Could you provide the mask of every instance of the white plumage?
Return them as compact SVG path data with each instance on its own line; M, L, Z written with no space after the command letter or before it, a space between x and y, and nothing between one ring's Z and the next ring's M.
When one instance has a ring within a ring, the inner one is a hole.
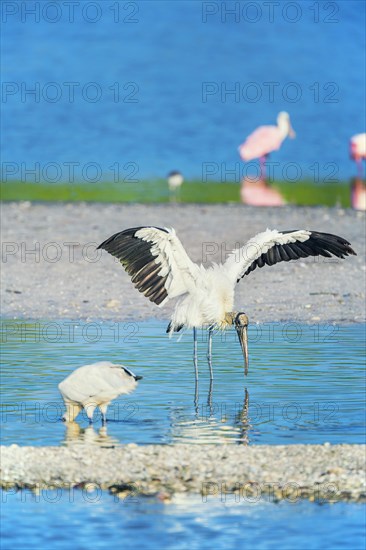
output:
M342 258L350 254L355 254L348 241L335 235L305 230L281 231L268 229L252 238L241 248L232 252L224 264L214 264L206 268L191 261L173 228L139 227L125 230L112 236L98 247L106 250L118 259L129 274L137 289L158 306L163 306L169 299L178 298L167 332L179 331L183 326L194 329L196 353L196 329L203 326L209 327L209 363L211 354L211 336L212 328L223 329L235 325L245 356L247 318L244 313L233 312L235 286L240 279L258 267L301 258L320 255L328 257L332 255Z
M170 191L174 191L180 188L183 183L184 179L182 174L178 171L174 170L167 175L168 184Z
M65 403L66 408L66 412L63 419L72 423L83 407L90 421L92 421L95 410L98 406L102 414L103 423L106 419L107 408L111 401L120 395L131 393L137 386L137 381L143 377L137 376L124 366L105 361L79 367L60 383L58 387Z
M230 273L235 282L240 280L253 263L259 258L264 255L272 248L276 246L290 245L297 242L302 243L306 242L311 237L311 231L300 230L284 233L274 230L267 229L266 231L258 234L252 238L241 248L233 251L229 256L224 265L225 270ZM283 261L282 257L279 261Z
M153 227L147 227L136 231L135 237L147 243L151 254L156 259L155 263L161 267L159 271L159 277L164 278L164 285L167 295L163 301L157 305L162 306L169 300L190 292L194 292L201 271L201 267L191 261L179 239L177 237L174 229L167 230L163 230Z

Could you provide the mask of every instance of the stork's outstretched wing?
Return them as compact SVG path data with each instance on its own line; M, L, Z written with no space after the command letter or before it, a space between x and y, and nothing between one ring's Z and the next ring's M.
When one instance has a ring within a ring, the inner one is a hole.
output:
M135 287L151 301L161 306L169 299L182 295L190 291L194 286L195 281L200 274L200 267L190 259L173 229L150 227L137 227L125 230L112 236L101 244L98 248L103 249L119 259L124 268L131 277Z
M266 231L258 234L252 238L241 248L233 251L229 256L224 266L229 276L238 281L258 267L262 267L265 265L273 265L279 262L294 260L311 256L321 256L330 257L333 255L342 259L351 254L356 255L349 242L341 237L335 235L313 231L302 230L280 231L267 229Z

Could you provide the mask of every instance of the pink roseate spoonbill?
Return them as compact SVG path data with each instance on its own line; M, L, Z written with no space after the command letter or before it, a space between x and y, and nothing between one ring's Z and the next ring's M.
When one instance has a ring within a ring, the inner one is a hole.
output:
M355 254L348 241L341 237L331 234L305 230L278 231L268 229L249 240L242 248L234 250L223 264L214 264L207 268L192 262L173 229L153 227L149 226L131 228L115 234L103 242L98 248L103 249L118 259L131 278L136 288L150 300L159 306L163 306L169 299L178 299L167 330L169 334L180 331L183 327L193 328L194 342L194 362L196 386L198 378L197 355L197 328L208 327L208 349L207 356L210 372L210 379L213 380L212 363L212 329L222 330L234 326L237 332L244 358L246 375L248 370L248 347L247 338L248 316L242 311L233 311L235 286L238 282L258 267L271 266L279 262L314 256L336 257L343 258L351 254Z
M361 133L355 135L351 137L349 145L350 145L350 155L351 159L355 161L357 165L359 178L362 178L363 174L362 160L366 160L366 133Z
M286 204L286 202L279 191L270 187L265 180L253 178L248 176L242 179L240 193L242 202L245 204L255 206L282 206Z
M263 181L265 178L265 162L268 156L271 152L279 149L282 143L287 136L294 138L296 134L291 126L289 114L283 110L277 117L277 126L271 125L260 126L251 134L247 138L243 144L239 146L239 154L244 161L249 161L253 159L259 158L261 170L261 174Z

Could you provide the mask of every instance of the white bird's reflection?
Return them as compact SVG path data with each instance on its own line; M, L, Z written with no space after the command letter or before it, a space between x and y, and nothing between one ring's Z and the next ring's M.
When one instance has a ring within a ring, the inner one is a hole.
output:
M170 435L171 443L216 444L237 444L248 445L251 426L249 415L249 391L245 389L242 403L223 403L214 400L212 380L206 398L203 403L195 402L194 412L187 417L182 409L183 416L177 407L170 411ZM64 445L69 447L76 446L98 446L104 448L117 447L123 444L121 440L108 434L106 425L102 425L98 431L92 424L84 428L77 422L65 423L65 430Z
M116 438L108 435L106 426L101 426L98 431L91 425L83 429L76 421L64 424L66 429L64 443L66 446L83 445L96 445L102 447L111 447L118 446L122 443Z

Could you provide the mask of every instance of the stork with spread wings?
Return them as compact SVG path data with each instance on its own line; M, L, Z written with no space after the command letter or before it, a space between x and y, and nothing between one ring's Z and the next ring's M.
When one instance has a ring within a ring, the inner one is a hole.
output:
M105 250L117 258L130 276L136 288L150 300L161 307L170 299L178 298L167 332L176 332L185 327L194 329L194 359L196 380L198 379L197 356L197 329L207 325L209 331L208 346L208 357L211 381L213 377L212 366L212 329L225 329L233 325L237 332L245 360L245 375L248 371L248 350L247 337L248 317L244 312L233 311L235 286L237 282L258 267L271 266L279 262L295 260L312 256L336 257L341 258L356 254L348 241L341 237L331 234L305 230L278 231L268 229L252 238L241 248L232 252L224 264L215 264L207 268L192 262L173 229L150 227L134 227L115 234L103 242L98 248Z

